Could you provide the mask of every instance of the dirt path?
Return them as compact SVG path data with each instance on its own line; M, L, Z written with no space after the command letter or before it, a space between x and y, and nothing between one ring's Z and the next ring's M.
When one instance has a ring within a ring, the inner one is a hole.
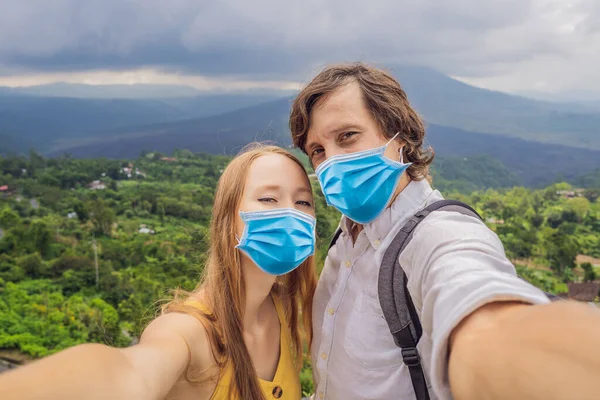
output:
M576 258L576 262L579 264L586 262L588 262L592 264L592 265L596 267L600 267L600 258L594 258L590 256L582 255L578 255Z

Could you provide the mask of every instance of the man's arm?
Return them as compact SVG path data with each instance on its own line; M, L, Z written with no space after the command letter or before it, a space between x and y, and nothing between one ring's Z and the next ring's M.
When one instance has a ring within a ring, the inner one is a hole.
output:
M599 398L598 385L600 381L600 311L590 306L569 301L562 301L552 304L535 306L512 303L491 303L479 309L469 316L454 330L450 340L449 379L453 395L457 400L504 399L519 399L524 398L536 400L569 399L588 399Z
M589 306L568 302L550 303L543 292L517 277L513 265L506 258L503 247L496 234L475 218L455 213L443 212L432 214L416 228L413 239L399 257L408 277L408 286L416 306L420 312L423 329L431 337L433 344L431 359L425 362L435 392L440 399L456 398L462 400L479 399L564 398L565 389L571 394L567 398L583 399L589 384L600 382L600 312Z

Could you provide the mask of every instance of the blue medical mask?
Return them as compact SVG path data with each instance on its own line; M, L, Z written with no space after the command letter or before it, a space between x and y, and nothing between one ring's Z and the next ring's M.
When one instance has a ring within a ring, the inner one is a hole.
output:
M362 224L369 223L378 217L387 206L399 183L402 174L411 163L403 163L402 154L400 150L400 161L395 161L383 156L387 146L397 137L399 133L383 146L373 149L331 157L321 164L315 171L328 205L333 206L354 222Z
M252 212L240 212L245 228L239 243L236 247L245 253L260 269L269 274L276 275L282 275L292 271L314 253L315 247L315 229L316 223L315 218L305 213L292 209L281 209L267 210Z

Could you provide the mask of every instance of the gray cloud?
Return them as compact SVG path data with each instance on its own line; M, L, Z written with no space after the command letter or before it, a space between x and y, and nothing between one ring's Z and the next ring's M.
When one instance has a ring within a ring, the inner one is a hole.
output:
M216 76L228 75L256 79L305 79L323 64L334 61L365 60L389 64L402 63L424 64L454 75L478 78L515 74L521 67L541 59L578 60L600 67L600 3L594 0L404 0L382 0L369 3L356 0L307 1L291 3L274 0L226 0L53 0L0 0L0 64L5 70L64 71L98 69L128 69L142 67L154 67L168 71Z

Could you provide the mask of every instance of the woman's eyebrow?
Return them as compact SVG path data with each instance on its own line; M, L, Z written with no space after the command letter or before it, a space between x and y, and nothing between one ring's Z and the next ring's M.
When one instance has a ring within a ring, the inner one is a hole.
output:
M281 189L281 186L276 184L263 184L265 185L261 185L256 188L257 191L268 190L270 190L277 191Z
M301 186L303 187L298 187L296 190L297 193L308 193L312 195L312 189L305 186Z

